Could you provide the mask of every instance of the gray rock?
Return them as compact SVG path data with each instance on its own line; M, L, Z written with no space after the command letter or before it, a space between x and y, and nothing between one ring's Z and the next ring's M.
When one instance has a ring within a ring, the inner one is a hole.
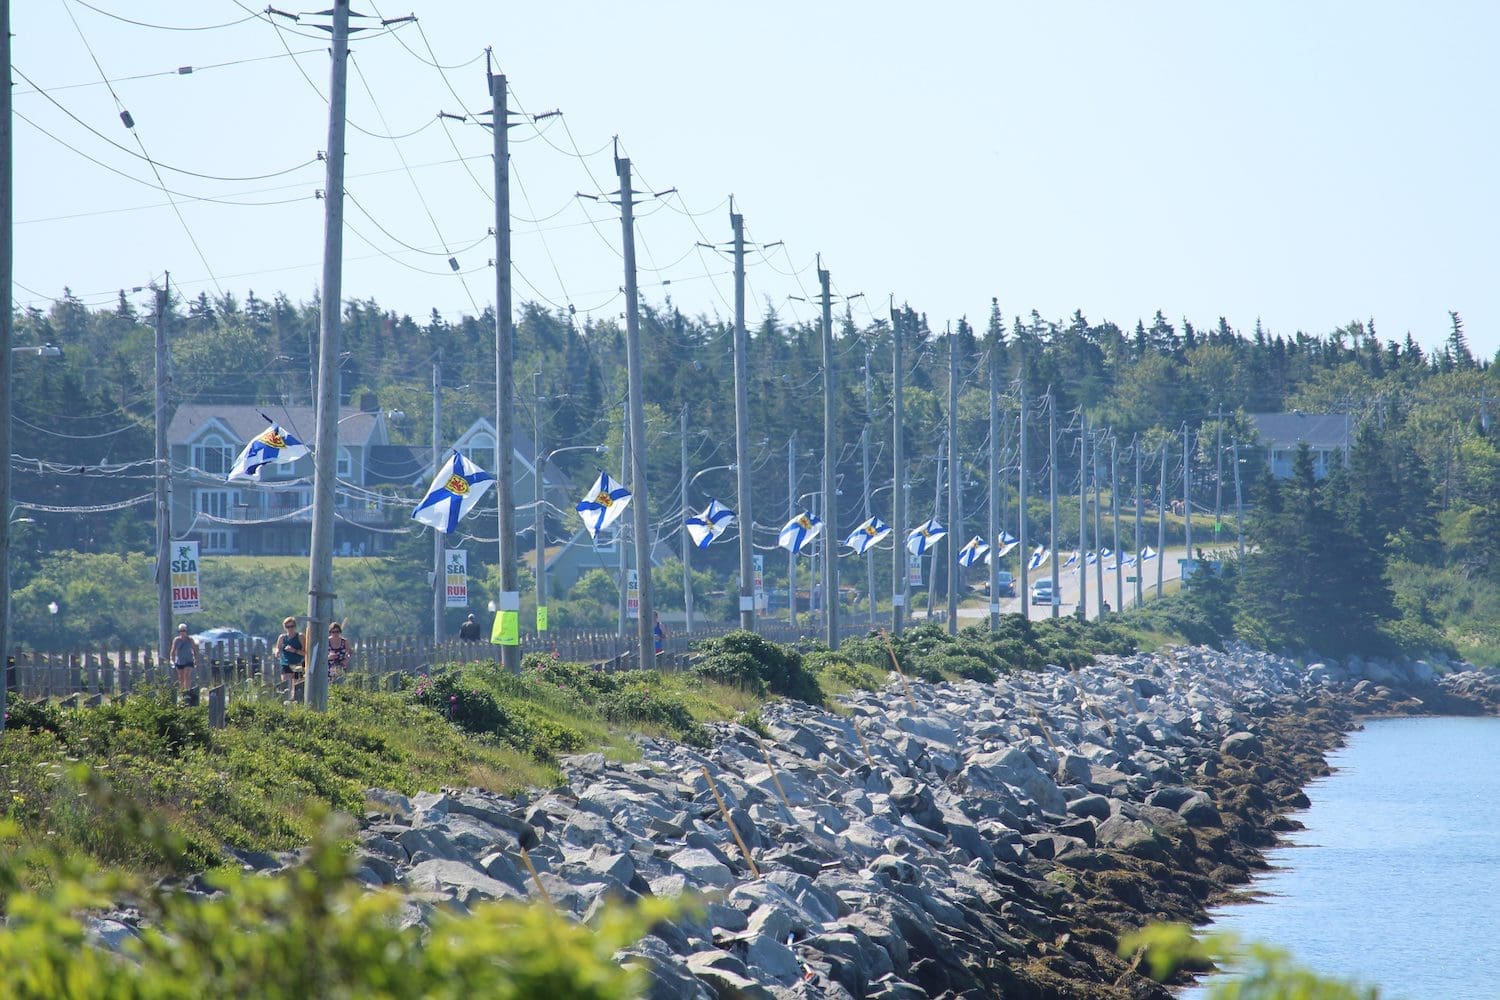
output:
M466 907L484 899L503 898L523 898L522 893L512 886L493 878L467 863L440 859L433 859L414 866L404 874L404 883L413 890L445 894L450 894Z
M430 828L412 828L399 835L397 841L413 862L435 859L458 861L464 858L463 852L439 830Z
M760 980L768 980L782 984L789 984L797 981L801 976L801 966L792 950L784 943L768 934L756 934L744 942L744 961L749 970Z
M1220 753L1226 756L1238 758L1247 758L1258 754L1261 748L1259 739L1252 733L1241 731L1225 737L1220 744Z
M1066 810L1069 815L1081 817L1091 817L1101 820L1108 819L1111 813L1110 802L1105 796L1092 793L1067 803Z
M1003 785L1017 788L1046 812L1056 815L1064 814L1066 803L1055 782L1040 770L1023 751L1013 747L1006 750L972 755L961 775L968 787L980 792L993 792Z
M1099 846L1111 848L1152 860L1165 861L1167 857L1167 844L1154 827L1140 820L1129 819L1123 816L1113 816L1099 825L1096 831L1096 841Z
M694 882L723 888L731 885L735 881L732 872L709 851L699 848L688 848L674 853L668 859Z
M720 1000L777 1000L770 990L749 978L747 969L743 962L722 951L699 952L687 957L687 969L709 986Z

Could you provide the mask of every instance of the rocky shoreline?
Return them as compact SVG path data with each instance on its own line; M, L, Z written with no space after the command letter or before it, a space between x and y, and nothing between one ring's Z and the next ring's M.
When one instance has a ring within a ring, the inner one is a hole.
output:
M709 750L643 739L640 761L620 764L590 753L565 760L566 786L517 798L459 789L410 797L372 789L357 848L358 878L371 886L397 885L408 893L402 920L419 925L440 907L462 910L489 898L540 898L586 922L608 901L694 893L706 900L698 912L659 926L621 957L646 961L652 998L919 998L923 997L1166 998L1171 994L1115 955L1117 936L1154 920L1204 921L1207 909L1248 881L1279 832L1297 827L1287 814L1308 804L1301 787L1329 770L1324 758L1365 715L1494 713L1500 705L1500 675L1447 664L1368 662L1308 665L1250 650L1181 649L1100 660L1088 668L1007 674L994 683L910 684L895 677L883 691L852 693L838 714L793 701L763 709L760 734L738 725L718 724Z

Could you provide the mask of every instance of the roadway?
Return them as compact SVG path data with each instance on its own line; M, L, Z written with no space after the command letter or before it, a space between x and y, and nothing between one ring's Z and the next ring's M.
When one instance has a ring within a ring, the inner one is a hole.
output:
M1162 560L1163 582L1178 580L1180 573L1179 560L1187 555L1184 547L1167 548L1162 555L1125 571L1125 577L1138 570L1143 572L1142 583L1143 595L1148 602L1154 594L1158 559ZM1059 568L1058 579L1061 615L1075 615L1078 602L1079 574L1076 567ZM971 593L960 607L958 614L959 619L982 619L988 617L988 601L982 594L976 596ZM1087 612L1089 620L1099 617L1098 586L1095 575L1098 565L1089 566ZM1116 611L1116 572L1106 569L1104 576L1105 601ZM1009 598L1001 598L1001 613L1020 613L1023 598L1029 600L1027 595ZM1127 580L1123 581L1124 607L1133 606L1135 597L1135 585ZM1050 616L1050 609L1046 604L1029 605L1030 617L1035 618ZM1028 584L1040 578L1051 578L1051 563L1030 574ZM946 594L939 594L936 609L940 618L946 609ZM913 608L913 619L926 618L925 600L920 607ZM1016 587L1021 586L1017 576Z

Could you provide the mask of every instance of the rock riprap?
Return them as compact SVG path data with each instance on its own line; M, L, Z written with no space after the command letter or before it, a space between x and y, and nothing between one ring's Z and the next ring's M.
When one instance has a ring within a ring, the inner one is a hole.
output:
M768 705L761 714L765 737L736 725L716 725L711 750L643 739L639 762L616 763L594 753L565 759L566 786L517 798L459 789L407 797L375 790L359 850L359 877L370 885L399 884L410 893L404 919L420 923L438 906L462 910L485 898L541 898L586 922L608 901L694 894L704 901L695 913L657 927L621 958L639 958L650 968L652 998L785 997L886 998L973 996L1164 998L1170 995L1113 955L1117 934L1153 919L1202 919L1207 902L1245 880L1301 798L1301 784L1327 770L1322 756L1363 713L1494 707L1499 688L1493 675L1444 672L1427 664L1305 665L1247 650L1179 649L1160 654L1105 658L1086 668L1005 675L995 683L913 684L851 695L839 714L792 701Z

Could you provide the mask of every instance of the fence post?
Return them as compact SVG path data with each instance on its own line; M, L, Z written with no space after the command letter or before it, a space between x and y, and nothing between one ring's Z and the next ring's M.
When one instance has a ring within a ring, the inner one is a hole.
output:
M209 689L208 710L208 715L210 727L216 729L223 729L227 726L226 709L226 690L222 683Z

